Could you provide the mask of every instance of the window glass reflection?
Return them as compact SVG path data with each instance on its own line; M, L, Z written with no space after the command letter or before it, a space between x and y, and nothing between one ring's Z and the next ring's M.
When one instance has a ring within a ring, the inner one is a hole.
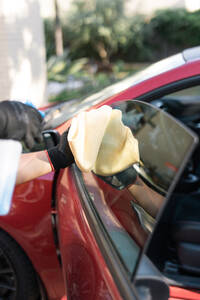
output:
M133 134L137 139L139 143L140 163L133 166L136 172L144 181L149 186L154 190L166 197L166 195L177 174L180 167L194 139L190 132L167 114L145 103L134 101L128 101L112 107L122 110L123 116L123 123L131 129Z
M139 145L140 162L133 165L119 173L108 176L100 176L93 173L89 174L84 174L84 180L92 202L110 238L115 246L116 250L130 273L136 268L140 253L144 246L148 237L152 232L156 221L156 217L166 198L172 190L175 183L195 144L196 138L189 130L169 115L162 111L146 103L138 101L127 101L125 102L120 102L112 106L113 109L118 109L122 111L122 120L124 124L130 128Z

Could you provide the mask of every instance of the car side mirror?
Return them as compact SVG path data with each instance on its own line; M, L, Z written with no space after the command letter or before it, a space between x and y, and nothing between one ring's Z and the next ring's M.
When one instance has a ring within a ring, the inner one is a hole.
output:
M0 215L6 215L9 211L11 206L12 200L12 196L15 184L17 174L19 159L21 154L22 148L22 146L20 142L12 140L0 140L0 163L1 167L0 178Z

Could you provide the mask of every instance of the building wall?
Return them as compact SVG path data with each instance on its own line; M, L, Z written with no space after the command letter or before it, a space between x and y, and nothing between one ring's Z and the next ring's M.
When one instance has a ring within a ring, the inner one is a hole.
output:
M159 9L173 8L171 7L176 8L185 7L185 1L183 0L161 0L157 1L141 0L127 0L126 3L126 11L130 14L134 13L139 14L151 15L153 12Z
M174 8L185 8L190 11L194 11L195 10L200 9L200 0L163 0L155 1L157 0L152 1L148 0L124 0L125 6L125 12L128 14L143 14L147 15L152 14L155 10L159 9ZM53 17L55 13L54 8L54 0L40 0L41 6L41 13L44 18ZM63 17L68 11L73 0L57 0L60 9L60 13Z
M40 2L41 9L41 13L43 18L51 18L55 16L55 6L54 1L56 0L39 0ZM65 16L69 9L73 0L57 0L58 5L59 9L60 17ZM84 0L86 1L88 0Z
M134 13L139 14L151 15L153 13L157 10L161 9L178 8L184 8L188 10L189 11L194 11L200 9L200 0L161 0L157 1L141 0L126 0L126 11L130 14Z
M44 36L42 19L40 13L40 7L39 0L19 0L15 1L11 0L0 0L0 101L5 99L26 100L32 101L37 107L46 103L46 70L45 55Z

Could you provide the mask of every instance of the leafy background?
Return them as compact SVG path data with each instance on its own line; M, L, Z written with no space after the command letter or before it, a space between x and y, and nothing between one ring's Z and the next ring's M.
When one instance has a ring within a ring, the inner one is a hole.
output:
M51 19L44 20L45 33L48 80L63 83L71 81L83 83L71 89L68 87L61 92L49 98L50 101L64 101L75 98L83 98L107 85L127 76L143 68L149 64L190 47L196 46L200 44L200 11L193 12L189 12L183 9L163 10L157 11L150 17L142 15L137 15L127 16L124 11L124 0L74 0L70 10L66 17L62 18L62 27L64 52L62 56L56 56L54 37L55 21Z

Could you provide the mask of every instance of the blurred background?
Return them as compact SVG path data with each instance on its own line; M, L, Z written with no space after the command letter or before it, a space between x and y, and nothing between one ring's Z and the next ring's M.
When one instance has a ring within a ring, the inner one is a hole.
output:
M75 99L82 99L106 86L126 77L154 62L190 47L200 45L200 0L162 0L156 1L140 0L29 0L0 0L0 101L7 99L26 101L30 101L38 107L53 102Z

